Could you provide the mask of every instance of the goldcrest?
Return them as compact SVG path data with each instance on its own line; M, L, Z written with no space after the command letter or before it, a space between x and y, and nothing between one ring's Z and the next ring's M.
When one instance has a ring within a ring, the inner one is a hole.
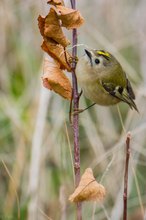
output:
M137 107L134 101L135 97L132 87L123 69L120 64L114 56L108 52L103 50L86 50L85 48L85 55L79 59L79 60L76 67L76 72L77 80L85 96L93 102L98 104L100 105L107 106L116 104L122 101L128 104L132 110L133 108L137 111L138 111Z

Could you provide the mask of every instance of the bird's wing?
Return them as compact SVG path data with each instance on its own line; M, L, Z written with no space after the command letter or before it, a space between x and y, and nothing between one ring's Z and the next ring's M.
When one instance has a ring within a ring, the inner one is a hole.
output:
M126 103L131 107L129 108L133 108L137 111L138 111L137 107L134 101L132 100L135 99L135 96L132 88L130 83L128 79L127 80L127 84L126 88L122 88L124 87L118 85L118 86L113 83L105 82L102 81L102 85L103 87L106 91L107 92L112 96L117 98Z
M130 82L127 78L127 87L126 87L128 92L132 99L135 99L135 95Z

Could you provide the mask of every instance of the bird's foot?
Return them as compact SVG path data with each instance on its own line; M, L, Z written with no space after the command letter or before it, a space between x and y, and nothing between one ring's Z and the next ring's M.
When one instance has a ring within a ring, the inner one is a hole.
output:
M75 63L79 62L78 61L78 57L77 56L73 57L73 56L69 58L69 62L70 64Z
M73 110L72 115L80 114L80 113L84 112L85 109L74 109L74 112Z

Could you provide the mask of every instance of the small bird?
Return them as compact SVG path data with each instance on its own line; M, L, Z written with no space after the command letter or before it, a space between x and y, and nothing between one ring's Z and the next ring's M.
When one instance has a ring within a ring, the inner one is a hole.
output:
M89 50L85 49L85 55L79 59L79 60L76 67L76 72L77 80L85 96L92 101L97 104L105 106L113 105L118 103L121 101L127 103L130 107L132 109L134 108L138 113L138 109L134 101L135 97L132 87L123 69L120 64L114 56L108 52L103 50Z

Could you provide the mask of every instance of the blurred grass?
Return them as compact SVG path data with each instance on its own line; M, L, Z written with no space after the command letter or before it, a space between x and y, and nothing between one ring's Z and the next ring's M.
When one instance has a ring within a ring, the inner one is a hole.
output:
M0 159L4 161L12 176L15 181L15 187L19 195L20 205L21 219L28 219L30 202L33 195L29 194L30 166L32 159L32 145L40 103L41 91L41 82L43 53L40 48L41 42L41 37L37 25L37 19L38 15L47 13L46 1L16 1L2 0L0 3L0 25L1 29L0 42L1 47L0 54L0 63L1 67L0 82L0 122L1 126L0 139ZM146 91L145 87L146 71L146 49L145 36L146 32L145 25L146 16L145 11L146 3L144 0L140 1L117 1L113 0L109 1L103 0L89 2L83 0L78 2L78 6L86 21L84 25L79 31L79 42L93 48L106 49L115 55L121 63L132 82L137 97L136 101L140 114L130 110L124 103L119 104L126 131L131 131L132 135L131 148L131 152L133 159L133 165L137 175L143 206L146 206L145 188L146 178L145 170L146 166L145 160L146 154L145 139L146 125ZM46 219L39 210L43 210L49 217L56 220L75 219L75 211L74 206L68 202L68 197L74 188L71 160L69 150L65 127L66 121L71 143L73 143L72 130L68 121L68 117L69 103L59 97L55 94L48 91L45 97L50 96L49 102L46 101L47 115L39 116L45 118L45 123L42 134L40 146L40 155L38 191L36 192L38 196L38 204L36 212L39 220ZM105 210L112 220L120 220L122 215L122 198L124 163L125 158L124 153L125 140L126 138L121 126L116 106L108 108L99 106L98 105L80 115L80 135L81 157L81 173L88 167L92 167L95 175L99 182L109 163L112 163L102 182L107 191L107 196L104 202L104 206L96 205L95 219L103 220L107 218ZM0 218L4 218L17 219L17 209L16 198L11 180L8 175L1 162L0 165L0 180L1 184L0 191ZM130 167L129 176L129 200L128 205L129 219L132 219L133 210L138 213L141 212L137 191L132 171L132 167ZM83 206L83 219L91 219L93 207L93 203L85 203ZM87 106L90 102L81 97L80 107ZM83 48L78 48L79 54L83 54ZM140 216L139 220L144 219Z

